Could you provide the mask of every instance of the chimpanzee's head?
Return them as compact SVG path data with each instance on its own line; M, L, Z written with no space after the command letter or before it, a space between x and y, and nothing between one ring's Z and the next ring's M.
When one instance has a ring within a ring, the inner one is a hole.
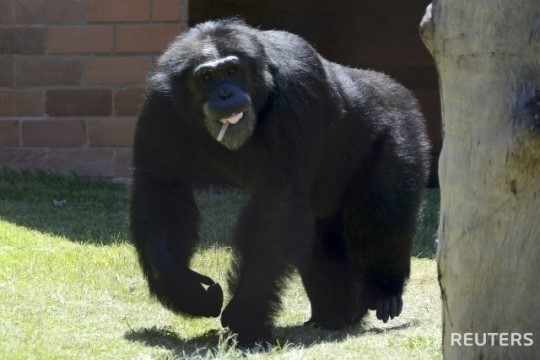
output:
M213 22L203 23L190 30L176 40L159 60L160 69L170 76L170 81L174 96L183 99L182 105L193 107L193 111L212 137L226 147L232 150L237 149L247 141L255 129L259 113L263 107L273 87L270 63L267 58L264 49L255 32L241 21L231 20L224 27L222 22L218 28Z

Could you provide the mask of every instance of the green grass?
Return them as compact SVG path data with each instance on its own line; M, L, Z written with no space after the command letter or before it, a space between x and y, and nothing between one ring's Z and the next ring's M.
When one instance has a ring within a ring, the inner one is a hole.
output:
M436 266L433 259L438 207L438 191L427 191L422 225L415 241L412 275L404 298L405 308L401 316L387 324L380 323L370 313L364 326L341 332L324 331L302 326L309 316L309 304L297 275L291 277L284 295L284 307L277 320L274 334L280 344L266 351L259 349L244 351L227 345L218 319L187 319L175 316L149 297L137 263L134 250L127 240L126 225L127 187L104 182L47 175L33 175L5 172L0 174L0 359L233 359L246 357L257 359L440 359L440 303L436 278ZM203 239L192 266L224 284L230 253L230 230L238 209L246 198L233 190L219 193L200 192L197 199L205 220L200 233ZM64 206L55 207L52 200L67 200Z

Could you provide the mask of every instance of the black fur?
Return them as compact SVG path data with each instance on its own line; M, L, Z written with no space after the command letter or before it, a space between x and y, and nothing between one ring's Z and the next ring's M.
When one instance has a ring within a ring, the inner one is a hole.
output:
M193 187L200 178L212 174L225 177L251 192L251 198L239 216L234 236L234 263L229 275L229 289L233 297L222 313L222 324L237 334L242 345L268 339L274 315L279 307L281 281L293 265L298 268L312 306L310 323L329 329L339 329L358 323L371 307L384 322L401 313L401 295L410 270L411 245L428 168L428 145L423 119L416 101L410 92L383 74L341 66L324 59L302 38L286 32L257 30L237 20L223 20L200 24L181 35L160 58L156 74L150 79L147 97L138 122L134 145L134 167L130 214L130 229L151 293L173 312L196 316L219 316L223 300L222 288L209 278L191 271L188 266L198 240L199 212L194 200ZM221 141L215 140L224 125L220 120L243 111L242 120L228 126Z

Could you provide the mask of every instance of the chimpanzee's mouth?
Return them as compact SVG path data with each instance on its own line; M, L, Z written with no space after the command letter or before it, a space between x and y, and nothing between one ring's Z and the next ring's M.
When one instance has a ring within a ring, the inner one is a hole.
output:
M223 124L220 130L216 139L219 142L221 142L224 136L228 126L231 124L233 125L237 123L238 123L243 116L244 112L240 112L229 117L218 120Z
M241 112L231 115L231 116L226 118L220 119L220 122L223 124L227 123L230 124L236 124L243 116L243 112Z

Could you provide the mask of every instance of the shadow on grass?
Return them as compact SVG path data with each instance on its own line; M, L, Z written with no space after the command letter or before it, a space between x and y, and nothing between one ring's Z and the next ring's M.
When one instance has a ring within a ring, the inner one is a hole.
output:
M165 349L172 352L175 356L186 357L204 356L209 353L215 355L236 351L234 345L223 345L227 335L223 330L211 330L197 337L186 339L174 332L167 329L153 327L151 328L132 329L123 336L129 341L139 342L147 346ZM308 348L321 343L333 342L338 343L354 337L372 333L378 334L410 328L413 324L409 322L390 327L365 329L361 325L345 331L330 331L318 329L307 325L299 325L274 328L274 337L269 347L257 346L250 349L241 349L236 350L248 354L259 353L273 350L275 347L282 348L293 348L297 347Z
M128 341L143 343L145 346L165 349L172 352L177 356L186 356L203 355L202 352L210 351L214 353L218 351L221 331L217 330L211 330L197 337L190 339L185 339L176 333L170 330L154 327L150 328L133 329L127 332L124 336Z
M128 241L129 236L127 229L128 217L127 213L129 193L129 186L125 184L115 184L102 180L96 180L72 176L63 176L40 173L18 172L0 169L0 218L21 226L56 236L60 236L75 242L99 245L105 245ZM202 215L201 238L200 248L204 249L209 247L230 244L231 229L236 220L236 216L247 197L240 192L232 190L218 191L207 188L207 190L198 192L196 198ZM423 213L413 245L413 256L428 258L432 258L436 252L435 238L438 224L439 204L439 189L429 189L425 192Z
M96 180L73 176L63 176L44 173L17 172L4 169L0 171L0 218L11 223L30 229L55 236L63 237L71 241L99 245L105 245L127 241L127 213L128 189L126 184L116 184L102 180Z
M124 183L116 184L109 181L84 178L75 176L63 176L39 172L31 173L27 171L19 172L0 168L0 219L36 231L65 238L73 242L97 245L107 245L129 241L128 220L129 185ZM197 193L197 199L203 218L200 247L203 249L217 245L228 243L230 228L234 222L236 212L244 200L239 192L208 189Z

